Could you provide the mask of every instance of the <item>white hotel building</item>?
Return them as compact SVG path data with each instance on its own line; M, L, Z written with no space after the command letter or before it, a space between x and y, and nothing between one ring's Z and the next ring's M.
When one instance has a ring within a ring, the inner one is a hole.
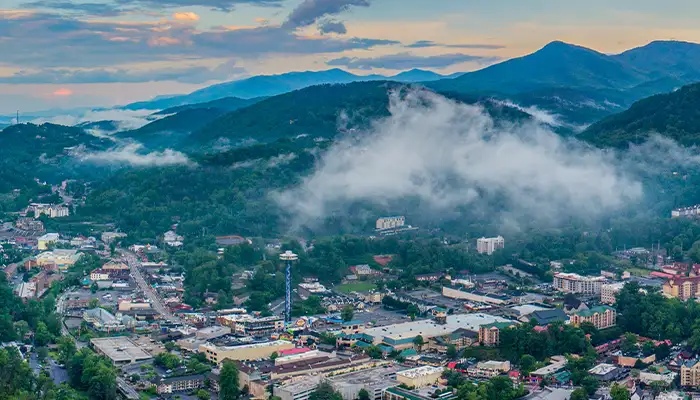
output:
M553 285L556 290L567 293L594 294L601 292L601 288L606 279L602 276L596 277L583 276L573 273L555 273L554 276Z

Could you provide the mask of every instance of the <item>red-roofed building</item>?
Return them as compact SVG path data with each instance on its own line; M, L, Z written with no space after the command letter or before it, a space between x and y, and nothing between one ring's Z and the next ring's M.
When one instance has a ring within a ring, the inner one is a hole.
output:
M650 273L649 276L654 277L665 279L671 279L675 277L676 275L663 272L655 271L654 271Z
M304 348L297 348L282 350L278 352L279 356L287 356L305 353L311 351L311 349L306 347L302 347Z

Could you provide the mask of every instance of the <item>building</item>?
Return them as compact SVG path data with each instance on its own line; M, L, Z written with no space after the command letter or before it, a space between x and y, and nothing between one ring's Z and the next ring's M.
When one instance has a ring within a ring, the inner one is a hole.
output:
M385 390L382 399L385 400L434 400L432 397L419 393L416 391L407 390L400 387L393 387Z
M605 329L616 325L616 319L617 315L616 310L608 306L599 306L586 310L573 313L570 317L571 324L578 327L581 323L588 322L592 323L597 329Z
M215 239L217 246L235 246L240 245L244 243L249 243L244 237L236 235L230 235L226 236L217 236Z
M118 280L128 280L130 275L128 270L114 270L96 269L90 272L90 280L95 281Z
M498 235L500 236L489 238L484 237L477 239L477 252L481 254L486 254L490 255L494 252L499 249L503 249L505 244L503 236Z
M48 248L58 242L59 238L59 234L57 233L47 233L37 238L37 246L38 250L48 250Z
M45 229L42 221L30 218L19 218L14 224L17 229L26 231L39 232L44 232Z
M116 240L126 237L127 235L126 233L116 232L103 232L101 236L101 241L105 243L105 244L109 244Z
M556 290L567 293L594 294L600 293L602 285L605 281L605 277L593 277L583 276L573 273L555 273L554 276L553 285Z
M203 341L214 339L220 337L225 336L231 333L231 329L228 327L215 325L197 330L195 334L195 338L199 340L205 340Z
M157 394L171 394L176 392L191 391L202 387L205 379L204 375L192 375L188 376L184 376L168 378L161 378L156 380L151 384L156 387Z
M273 333L281 331L284 329L284 319L279 316L273 316L257 318L247 314L241 315L226 315L217 317L217 321L220 325L230 327L233 333L248 336L254 336L259 337L268 336Z
M681 386L688 387L700 387L700 361L696 360L689 360L682 365L681 364L680 375L680 382Z
M36 292L37 290L35 282L21 282L15 289L15 294L24 300L30 299L36 297Z
M401 228L405 226L405 216L394 216L392 217L384 217L377 219L376 224L376 230L380 231Z
M270 357L273 353L278 353L283 350L294 348L294 344L290 342L281 340L266 342L242 345L238 346L217 346L208 342L199 346L199 352L205 354L208 361L218 364L221 364L225 359L234 360L252 360L261 358L266 359Z
M478 343L478 339L479 335L477 331L475 331L464 329L459 329L448 335L432 338L429 342L429 348L435 350L440 353L446 353L449 345L453 345L458 350L460 350Z
M616 301L616 295L621 291L625 284L624 282L618 282L616 283L605 284L601 285L601 303L609 305L614 305Z
M472 377L479 378L490 378L509 372L511 369L511 365L509 361L483 361L478 363L474 366L467 369L467 374Z
M601 363L590 369L588 371L589 374L594 377L605 382L615 380L619 377L622 371L616 366L611 364Z
M118 305L118 310L124 312L128 311L137 310L151 309L152 307L151 303L146 302L128 301L120 301Z
M363 265L358 265L352 266L349 268L352 273L359 277L366 276L371 276L378 275L380 271L373 270L370 266L366 264L361 264Z
M130 327L129 325L134 325L135 321L130 317L119 314L116 316L104 309L98 307L96 308L84 311L83 315L83 319L97 330L109 332L116 331L120 331Z
M180 235L177 235L177 233L173 231L167 231L164 235L163 240L166 245L173 247L180 247L183 245L184 237Z
M129 271L130 269L128 265L124 263L120 262L109 262L105 264L104 264L101 269L103 270L110 271Z
M568 317L564 311L558 308L556 309L546 310L542 310L536 311L530 314L525 317L530 321L535 320L538 326L547 326L555 322L560 322L565 323L568 319Z
M385 363L380 363L374 367L359 371L336 375L328 379L329 382L337 392L341 394L344 400L354 400L358 398L359 392L363 389L369 393L369 400L381 400L383 392L388 388L399 385L397 378L397 374L401 369L399 366Z
M663 286L663 294L668 297L677 298L684 301L690 299L700 298L700 276L690 277L671 277Z
M42 268L53 267L63 270L67 269L75 264L79 259L83 255L76 250L62 249L53 249L55 250L43 252L36 256L36 264Z
M365 329L363 333L372 339L372 343L377 345L383 343L397 350L401 350L413 347L413 341L416 336L420 335L427 342L432 338L445 336L451 334L460 329L468 330L477 332L482 325L490 324L496 322L513 322L504 318L482 313L473 313L471 314L459 314L447 315L443 323L439 323L434 320L420 320L396 324Z
M432 385L439 380L443 372L443 368L435 367L426 365L420 367L397 372L396 375L396 380L401 384L415 388L419 388Z
M671 215L672 218L694 218L700 215L700 205L696 205L692 206L683 208L679 208L672 210Z
M504 305L512 302L510 297L493 293L488 293L476 291L465 291L449 287L442 287L442 295L449 298L455 299L466 300L476 302L498 305Z
M57 218L66 217L70 214L68 206L61 205L41 204L33 203L28 207L28 211L34 211L34 217L38 218L42 215L46 215L50 218Z
M300 283L298 286L298 293L300 297L304 300L313 295L316 296L322 296L329 293L328 289L323 285L317 282L313 282L311 283Z
M274 387L273 391L275 396L279 397L283 400L308 400L312 392L315 391L321 381L321 376L309 376L298 379L294 379L282 385Z
M113 364L120 365L152 359L152 356L144 350L136 343L128 337L120 336L115 337L94 338L90 340L90 344L97 353L104 355L111 360Z
M497 346L500 342L500 330L505 329L515 326L515 322L509 321L505 322L496 322L480 326L479 331L479 341L482 345L487 346Z

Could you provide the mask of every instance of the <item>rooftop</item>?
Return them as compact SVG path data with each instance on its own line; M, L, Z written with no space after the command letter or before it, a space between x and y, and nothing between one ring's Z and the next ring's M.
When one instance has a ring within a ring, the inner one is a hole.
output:
M480 326L497 322L510 322L507 319L483 313L474 313L468 314L449 315L446 320L446 324L442 325L438 324L433 320L420 320L366 329L364 333L373 337L383 337L395 340L409 339L421 334L425 338L429 338L451 334L461 328L477 332Z
M592 368L588 370L589 373L595 375L605 375L616 370L618 368L617 367L611 364L601 363Z
M437 373L442 373L443 369L438 367L428 366L422 366L420 367L411 369L397 372L397 374L411 379L431 375Z
M93 338L89 342L97 349L108 357L114 362L136 361L150 359L151 355L146 352L137 345L134 341L127 337L120 337Z
M576 312L573 314L586 317L594 315L596 313L603 313L609 310L615 311L615 309L611 307L607 306L598 306L585 310Z

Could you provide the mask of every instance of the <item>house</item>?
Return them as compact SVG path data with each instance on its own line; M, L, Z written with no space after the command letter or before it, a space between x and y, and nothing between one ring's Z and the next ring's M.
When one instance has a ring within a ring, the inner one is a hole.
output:
M166 245L173 247L180 247L183 245L184 237L180 235L177 235L176 232L172 231L169 231L165 232L163 240Z

